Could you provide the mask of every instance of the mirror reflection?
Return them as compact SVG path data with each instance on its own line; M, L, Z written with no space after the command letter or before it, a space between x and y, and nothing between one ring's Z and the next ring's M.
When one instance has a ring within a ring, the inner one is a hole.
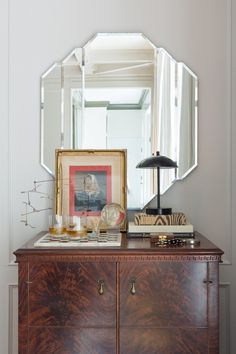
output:
M164 50L156 47L145 37L141 34L112 34L98 34L82 48L77 48L60 63L56 64L42 76L41 85L41 162L50 174L54 174L54 153L56 148L91 149L127 149L127 200L128 208L143 208L154 195L156 191L155 180L152 170L145 170L136 169L137 163L159 150L161 154L167 156L176 161L179 167L177 178L182 179L197 165L197 77L182 63L178 63ZM173 170L167 170L162 174L161 187L162 193L170 187L176 177Z

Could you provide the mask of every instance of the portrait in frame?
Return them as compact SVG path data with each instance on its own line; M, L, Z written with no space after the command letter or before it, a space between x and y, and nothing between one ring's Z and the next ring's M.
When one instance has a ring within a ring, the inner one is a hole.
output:
M110 203L118 203L126 210L126 149L118 150L67 150L61 149L56 151L56 214L64 216L72 215L81 216L86 216L88 229L93 229L93 225L100 221L101 212L104 206ZM120 229L124 231L126 228L125 222ZM101 229L106 229L106 225L101 224Z

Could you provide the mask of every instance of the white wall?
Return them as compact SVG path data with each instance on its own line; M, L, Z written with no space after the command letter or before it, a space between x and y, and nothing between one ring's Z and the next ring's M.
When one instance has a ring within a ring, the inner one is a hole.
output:
M236 191L234 184L236 173L236 156L235 121L231 122L230 101L231 95L230 79L233 74L232 99L236 100L236 47L235 43L236 27L236 0L155 0L144 1L130 0L87 0L86 2L78 0L43 0L39 1L25 0L1 0L0 7L1 69L0 91L1 89L0 120L1 164L0 205L1 230L0 245L0 328L0 354L15 353L13 327L11 322L16 298L14 285L17 277L17 265L9 265L12 251L45 227L46 214L42 212L37 214L33 221L37 229L26 228L20 221L20 214L23 210L21 191L32 187L33 180L47 179L48 175L39 165L40 123L39 119L40 75L54 62L61 59L75 47L82 45L97 32L143 32L154 43L165 48L178 60L184 61L199 77L199 167L185 180L174 185L163 199L163 204L172 206L176 209L184 211L196 228L225 250L227 260L236 262L236 246L235 241L236 223L234 215L231 221L236 205ZM236 296L235 266L235 265L222 266L222 279L232 298ZM230 5L231 1L233 5L232 74L230 64L231 55L230 48ZM233 300L231 306L232 326L236 317L236 310ZM236 352L236 340L232 334L232 354ZM235 102L232 107L232 118L236 116ZM8 324L11 330L8 346ZM231 153L231 130L232 132L232 156Z

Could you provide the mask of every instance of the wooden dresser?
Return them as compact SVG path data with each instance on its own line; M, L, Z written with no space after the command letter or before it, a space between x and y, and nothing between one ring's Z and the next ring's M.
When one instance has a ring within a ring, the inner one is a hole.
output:
M219 354L218 286L219 278L219 264L223 252L201 235L196 233L196 237L201 240L200 246L194 246L159 248L150 245L150 239L129 239L124 233L121 247L101 248L37 248L33 246L36 239L29 242L15 252L16 258L19 265L19 354L44 354L51 353L58 354L193 354Z

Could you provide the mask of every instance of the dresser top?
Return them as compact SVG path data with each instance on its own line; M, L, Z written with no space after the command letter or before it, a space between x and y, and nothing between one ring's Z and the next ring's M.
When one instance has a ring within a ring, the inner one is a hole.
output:
M130 238L128 234L123 233L121 246L91 247L78 247L80 246L66 247L35 247L34 243L46 233L42 232L26 243L24 245L14 252L18 262L19 257L26 256L54 256L58 255L73 256L123 256L127 255L134 256L165 256L170 255L175 256L183 256L187 257L188 255L192 257L197 256L212 256L213 261L216 256L216 260L220 260L223 251L198 232L195 232L195 239L200 241L199 245L169 246L161 247L153 245L148 237L140 238L134 237Z

